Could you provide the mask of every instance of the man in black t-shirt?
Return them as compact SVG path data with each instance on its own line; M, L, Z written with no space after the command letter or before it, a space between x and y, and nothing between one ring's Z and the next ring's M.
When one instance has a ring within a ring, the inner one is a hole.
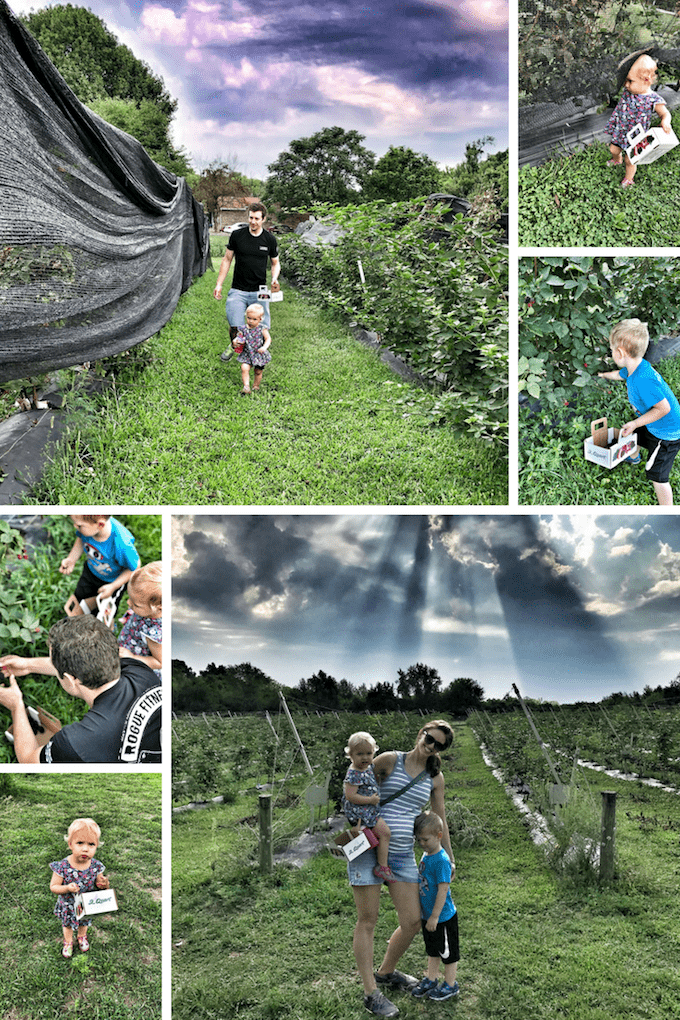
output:
M121 659L116 639L110 629L91 614L60 620L49 632L49 657L26 658L9 654L0 658L0 668L9 678L9 687L0 687L0 701L12 714L15 752L19 763L114 762L157 764L161 763L161 686L156 674L141 661L127 656ZM34 734L15 675L24 676L30 673L56 675L67 693L86 702L89 709L83 719L40 737Z
M239 228L231 233L226 251L221 263L214 293L215 299L221 300L222 288L234 258L236 259L231 289L227 294L226 313L230 328L230 340L234 338L239 327L245 325L245 312L248 305L258 302L258 289L266 284L267 266L271 258L271 290L276 293L280 288L278 281L280 270L277 241L274 235L265 229L263 225L266 218L266 207L260 203L252 203L248 211L248 227ZM265 311L263 326L270 328L270 315L269 302L265 300L261 303ZM228 361L234 352L231 346L221 355L222 361Z

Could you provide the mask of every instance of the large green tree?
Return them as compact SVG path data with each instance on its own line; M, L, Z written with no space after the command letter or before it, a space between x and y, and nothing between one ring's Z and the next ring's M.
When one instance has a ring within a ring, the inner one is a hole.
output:
M354 130L347 131L337 126L323 129L310 137L292 140L287 151L282 152L268 168L270 175L265 184L265 201L278 203L287 209L307 209L316 203L333 203L345 205L358 202L365 182L374 165L375 155L361 144L365 137Z
M389 202L404 201L428 195L439 190L439 184L441 173L435 161L425 154L416 152L409 148L392 146L377 162L365 182L364 195L369 201L381 199Z
M175 148L170 138L170 124L178 103L168 93L162 80L126 46L120 43L102 20L87 9L67 4L47 8L30 14L23 19L26 25L77 97L110 123L137 138L157 162L178 175L187 176L193 174L186 153Z

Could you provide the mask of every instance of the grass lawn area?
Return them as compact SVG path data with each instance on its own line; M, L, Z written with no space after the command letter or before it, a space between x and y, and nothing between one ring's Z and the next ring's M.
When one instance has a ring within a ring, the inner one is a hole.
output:
M65 774L0 774L0 823L2 830L2 855L0 911L0 1015L7 1020L59 1020L67 1016L77 1020L153 1020L161 1015L161 775L88 775L78 779ZM69 850L63 838L71 821L79 817L92 817L102 827L102 841L96 855L103 863L118 900L119 911L94 918L90 931L90 950L86 955L76 949L71 960L61 958L62 928L53 912L57 897L50 890L50 863L68 856Z
M609 505L613 506L658 505L652 483L647 478L644 465L648 454L642 450L642 463L636 467L623 463L611 469L586 461L583 452L583 441L591 432L591 421L606 416L609 426L620 427L633 416L624 383L613 382L610 386L588 391L573 400L570 408L547 408L539 414L531 416L521 411L519 421L519 505ZM667 359L655 366L674 392L680 394L680 356ZM680 492L680 458L676 458L669 478L676 502Z
M361 346L346 329L284 283L285 300L273 308L272 361L265 370L260 394L241 396L240 366L234 359L225 366L218 357L229 343L223 304L212 299L216 269L198 279L180 301L171 321L134 356L149 359L143 370L108 394L97 408L86 408L71 427L68 441L55 459L32 501L49 504L392 505L504 505L508 500L506 451L428 423L416 391L381 364L375 353ZM219 238L212 247L216 267L222 250Z
M459 873L451 889L459 912L461 937L460 998L439 1005L394 993L402 1018L461 1015L468 1020L541 1020L570 1016L582 1020L667 1020L680 1014L680 872L679 863L680 797L631 783L617 782L592 772L592 795L599 800L599 789L618 789L618 873L613 885L602 889L596 882L573 885L549 869L543 851L534 845L513 804L485 766L469 726L457 724L453 762L446 765L447 803L457 797L470 813L477 835L470 846L453 844ZM278 867L268 879L257 875L255 836L237 818L254 814L256 799L253 795L230 805L177 816L173 827L174 957L174 1020L230 1020L271 1020L288 1015L300 1020L353 1020L364 1013L351 943L354 920L353 902L343 863L322 852L297 872ZM377 966L397 919L385 889L375 939ZM420 935L401 960L404 971L421 976L426 962Z
M680 243L680 147L676 147L653 163L638 167L633 187L621 188L622 168L605 166L610 156L608 145L598 142L570 155L558 155L540 166L522 168L518 175L518 239L521 246L659 247L676 246ZM680 129L680 109L671 114L676 135Z

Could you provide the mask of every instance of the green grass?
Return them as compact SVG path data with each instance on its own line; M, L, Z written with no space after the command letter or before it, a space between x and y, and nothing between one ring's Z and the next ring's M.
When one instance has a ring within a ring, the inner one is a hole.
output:
M591 432L591 421L606 415L609 426L619 427L631 419L633 413L627 399L625 384L614 382L591 387L579 397L573 408L546 408L537 416L530 417L520 412L519 429L519 482L518 493L520 505L657 505L653 484L647 479L644 467L647 454L642 450L642 462L637 468L624 463L609 470L584 459L583 441ZM675 393L680 393L680 356L660 362L657 369ZM670 475L670 481L676 500L680 491L680 459L676 459Z
M261 394L241 397L239 363L223 364L218 357L228 344L224 305L211 298L217 273L209 270L181 299L171 321L134 356L147 361L142 371L102 399L102 407L84 409L30 501L58 505L93 503L265 505L486 505L507 503L507 456L503 450L427 422L418 391L402 382L334 320L284 284L285 302L273 307L272 362L265 368ZM215 265L221 251L219 238L214 244Z
M2 867L0 875L0 1015L8 1020L61 1020L65 1015L76 1020L152 1020L161 1016L161 779L160 775L91 775L76 777L43 773L0 777L0 822L2 830ZM88 956L76 950L70 962L61 957L62 926L53 913L56 897L50 891L50 861L60 860L69 853L63 837L72 819L92 816L102 828L102 842L96 856L103 862L118 899L119 911L93 919Z
M661 247L678 245L680 241L680 146L653 163L638 167L633 187L621 189L622 169L605 166L610 156L608 146L598 141L571 155L558 155L540 166L520 169L518 177L518 239L521 246L570 246ZM673 113L673 126L676 133L680 130L680 110Z
M680 1015L680 875L677 864L680 800L677 796L592 774L590 790L597 801L600 789L617 789L617 878L609 887L564 881L548 867L543 850L533 844L512 803L484 765L469 727L457 725L454 761L446 766L447 803L457 797L476 819L477 837L470 846L453 844L459 873L451 889L459 912L461 936L460 999L437 1007L438 1016L464 1015L467 1020L542 1020L569 1016L583 1020L663 1020ZM302 1020L352 1020L361 1014L361 989L351 948L354 907L343 864L324 854L314 857L300 872L277 868L271 878L260 878L252 865L254 836L235 820L234 805L179 816L174 825L173 850L174 878L174 1020L230 1020L273 1020L283 1015ZM376 934L376 964L397 921L388 894L384 891ZM403 1019L410 1020L432 1015L433 1004L395 995ZM426 961L419 936L402 959L403 970L420 976ZM189 867L196 845L202 846L204 860ZM253 804L241 803L242 814L252 814Z

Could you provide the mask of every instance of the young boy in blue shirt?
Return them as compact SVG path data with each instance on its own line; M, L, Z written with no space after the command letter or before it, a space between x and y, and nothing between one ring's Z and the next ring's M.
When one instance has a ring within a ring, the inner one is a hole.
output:
M629 398L637 417L621 427L619 439L637 431L638 444L649 451L645 467L648 477L652 481L659 505L673 505L673 492L669 481L670 471L680 446L680 405L676 396L660 375L644 357L649 343L648 325L635 318L621 321L610 330L609 343L617 371L598 373L599 377L610 380L625 380ZM636 459L628 458L634 465L640 462L639 453Z
M415 818L414 827L416 841L424 851L419 867L419 888L422 928L428 960L428 973L412 991L412 995L418 998L427 997L436 1001L443 1001L459 994L460 989L456 979L459 945L457 910L451 898L450 883L455 874L455 865L441 845L443 826L441 818L435 812L423 812ZM444 980L438 985L440 961L444 964Z
M74 594L78 602L84 600L91 611L95 610L97 594L102 598L113 597L118 605L133 571L141 564L135 545L135 540L129 530L112 516L103 514L72 515L71 519L76 531L76 539L69 555L62 560L59 569L65 575L72 573L79 558L85 552L86 559Z

